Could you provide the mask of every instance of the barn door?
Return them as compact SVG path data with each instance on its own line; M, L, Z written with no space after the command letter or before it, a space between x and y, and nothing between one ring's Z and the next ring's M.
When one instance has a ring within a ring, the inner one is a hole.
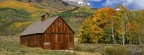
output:
M54 39L54 49L59 49L58 37L58 34L55 34Z
M58 42L59 46L58 44L59 49L64 49L64 45L63 38L64 38L63 34L58 34Z
M51 34L50 37L50 41L51 49L58 49L58 34Z
M65 34L53 34L52 33L50 42L51 44L51 49L59 50L62 49L67 49L68 44L67 46L68 40Z
M55 47L53 48L58 50L59 49L63 49L64 48L63 45L63 35L61 34L55 34L54 39L54 45Z

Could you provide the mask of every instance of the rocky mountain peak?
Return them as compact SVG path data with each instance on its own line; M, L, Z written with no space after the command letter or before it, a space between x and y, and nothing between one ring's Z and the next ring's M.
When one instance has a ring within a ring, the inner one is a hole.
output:
M84 6L91 7L90 3L87 2L87 0L61 0L65 2L66 2L71 5L78 6Z

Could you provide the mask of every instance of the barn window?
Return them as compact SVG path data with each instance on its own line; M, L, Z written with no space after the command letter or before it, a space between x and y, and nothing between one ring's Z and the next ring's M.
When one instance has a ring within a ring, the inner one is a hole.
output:
M61 24L61 22L58 22L58 26L62 25Z

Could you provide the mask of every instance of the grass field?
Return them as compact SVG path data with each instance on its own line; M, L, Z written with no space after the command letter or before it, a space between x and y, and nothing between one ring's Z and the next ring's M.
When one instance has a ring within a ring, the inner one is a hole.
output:
M127 45L117 44L95 44L81 43L78 42L78 38L75 38L75 52L78 53L76 52L80 53L76 55L78 55L82 54L83 55L144 55L144 45L131 45L125 44Z
M28 47L20 46L19 39L19 37L17 36L0 36L0 55L71 55L72 53L61 51L56 51L44 50L40 48L35 48L37 47L33 48L35 47Z
M110 53L112 55L112 54L115 55L122 53L125 51L125 53L129 53L126 55L143 55L144 53L143 54L144 50L144 46L142 45L128 45L112 44L82 44L78 43L78 38L75 38L75 49L73 51L65 50L61 51L57 50L59 51L51 50L43 50L42 48L34 47L28 47L20 46L19 39L19 37L17 36L0 36L0 55L106 55L106 52ZM125 54L120 54L123 55ZM114 53L116 54L113 54Z

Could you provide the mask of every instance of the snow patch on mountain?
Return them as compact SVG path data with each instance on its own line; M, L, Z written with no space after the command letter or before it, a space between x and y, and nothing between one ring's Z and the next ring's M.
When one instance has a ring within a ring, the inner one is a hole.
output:
M80 6L84 6L91 7L90 3L87 2L87 0L61 0L65 2L66 2L71 5Z

